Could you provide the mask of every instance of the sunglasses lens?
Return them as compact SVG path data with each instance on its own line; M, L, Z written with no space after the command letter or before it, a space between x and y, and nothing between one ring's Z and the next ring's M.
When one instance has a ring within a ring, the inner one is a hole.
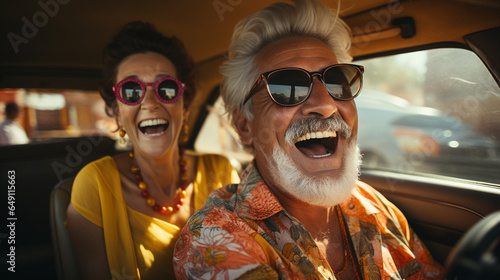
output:
M336 98L340 100L348 100L352 99L358 95L360 91L361 87L361 80L362 74L360 70L355 67L348 65L341 65L332 67L326 70L323 76L324 81L328 91Z
M277 103L284 106L288 106L296 104L300 102L306 98L309 91L309 86L310 82L308 74L302 71L298 70L291 69L289 70L281 70L270 74L267 79L270 94Z
M178 96L179 92L179 88L176 82L172 80L167 79L160 83L158 87L158 92L161 98L166 101L170 101L175 99Z
M120 93L123 100L129 103L135 103L141 100L143 93L142 87L138 83L133 81L129 81L129 82L124 83L121 87Z

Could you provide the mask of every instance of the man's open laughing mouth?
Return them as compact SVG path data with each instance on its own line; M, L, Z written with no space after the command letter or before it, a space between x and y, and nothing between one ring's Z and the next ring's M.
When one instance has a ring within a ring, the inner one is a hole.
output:
M295 140L294 141L295 147L305 155L312 158L320 158L327 157L335 153L338 143L338 139L336 131L328 130L323 131L309 132L302 135Z
M346 139L350 138L352 134L352 130L346 122L339 116L335 115L325 119L309 118L300 119L291 123L286 132L285 140L289 145L293 145L304 155L310 158L325 158L334 155L338 148L340 140L339 138Z

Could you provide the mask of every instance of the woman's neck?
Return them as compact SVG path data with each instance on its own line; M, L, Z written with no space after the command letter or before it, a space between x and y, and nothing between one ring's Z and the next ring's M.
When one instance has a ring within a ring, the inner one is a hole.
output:
M134 157L137 167L139 167L143 180L147 185L149 190L160 190L167 195L174 195L181 180L180 175L180 168L179 163L181 159L179 153L179 148L175 147L160 157L153 157L134 151Z

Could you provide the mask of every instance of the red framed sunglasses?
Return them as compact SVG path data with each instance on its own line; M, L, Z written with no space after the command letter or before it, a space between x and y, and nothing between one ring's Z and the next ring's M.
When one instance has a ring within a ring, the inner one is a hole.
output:
M114 86L112 88L117 99L124 104L133 106L139 104L144 98L147 86L152 86L157 97L162 103L173 103L179 100L184 92L185 84L178 80L172 77L166 76L153 83L144 83L135 78L127 78L121 81Z

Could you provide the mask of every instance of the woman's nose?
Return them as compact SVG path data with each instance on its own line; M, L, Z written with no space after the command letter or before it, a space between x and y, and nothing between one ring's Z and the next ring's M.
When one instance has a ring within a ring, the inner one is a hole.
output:
M153 108L160 105L159 102L159 101L154 91L154 85L149 85L145 86L145 94L144 98L141 103L141 107L146 108L146 109Z

